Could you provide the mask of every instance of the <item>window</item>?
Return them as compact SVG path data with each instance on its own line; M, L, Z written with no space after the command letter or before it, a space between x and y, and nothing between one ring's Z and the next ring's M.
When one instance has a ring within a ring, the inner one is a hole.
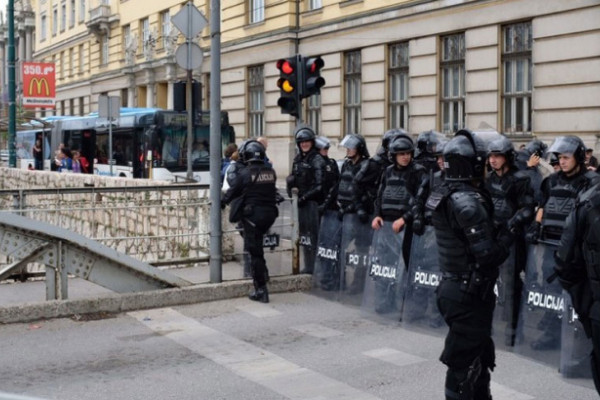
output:
M408 90L409 68L408 43L391 44L389 48L389 63L388 67L389 87L389 129L403 129L408 130Z
M161 25L162 47L167 49L168 45L169 36L171 29L170 18L170 14L169 10L167 10L161 13Z
M465 56L464 33L442 37L442 43L441 78L442 88L441 103L442 115L442 132L447 133L454 132L464 127L465 119L464 100L465 102Z
M359 134L361 125L361 55L360 51L354 51L345 54L344 65L344 87L345 91L344 104L344 110L345 132L347 134L354 133Z
M321 95L319 94L308 97L307 104L307 122L314 130L315 134L319 135L321 122Z
M66 74L65 73L65 62L64 64L65 53L66 52L62 51L60 53L60 60L59 58L60 66L60 77L61 79L65 78Z
M70 10L69 27L73 27L75 24L76 7L76 3L75 0L71 0L70 3Z
M62 3L61 6L61 23L60 28L61 32L65 30L66 28L67 11L66 10L66 3Z
M40 40L42 41L46 40L47 34L47 16L44 14L42 14L41 17Z
M73 76L74 72L74 49L73 47L69 49L69 76Z
M85 65L84 58L84 46L85 45L81 44L79 46L79 73L83 73L84 71L84 63Z
M249 137L257 137L263 135L264 125L264 79L263 66L257 66L253 67L249 67L248 72L249 84L248 88L249 98Z
M109 40L108 35L103 35L101 41L101 65L105 66L108 64L109 58Z
M530 22L508 25L503 28L502 62L503 66L503 91L502 95L503 109L503 131L512 134L531 134L532 129L531 122L532 111L531 106L532 78L532 52L532 28Z
M79 97L79 115L84 115L84 97Z
M143 54L146 54L148 50L148 46L150 45L149 41L150 35L150 31L149 18L146 18L141 21L141 26L142 38L141 36L142 42L142 50Z
M123 54L126 54L128 45L129 45L129 41L131 40L131 29L130 25L124 25L122 29L122 50Z
M52 35L55 37L58 31L58 11L56 7L53 10L52 32Z
M80 0L79 11L79 22L83 22L85 20L86 6L86 0Z
M314 10L322 8L322 0L308 0L308 10Z
M250 9L249 15L249 19L250 23L256 23L261 22L265 19L264 12L264 0L248 0Z
M121 107L127 107L128 105L128 90L127 88L123 88L122 90L121 88Z

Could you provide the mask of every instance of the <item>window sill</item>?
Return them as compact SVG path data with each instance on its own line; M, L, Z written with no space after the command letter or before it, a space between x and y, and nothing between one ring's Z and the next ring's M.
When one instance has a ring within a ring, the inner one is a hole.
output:
M323 7L321 7L319 8L310 10L306 10L301 14L304 16L310 16L320 14L324 13L323 12Z
M263 20L261 21L252 23L248 23L248 24L244 26L244 29L252 29L259 26L265 25L265 20Z
M341 8L357 4L362 3L363 3L363 0L344 0L339 3L339 7Z

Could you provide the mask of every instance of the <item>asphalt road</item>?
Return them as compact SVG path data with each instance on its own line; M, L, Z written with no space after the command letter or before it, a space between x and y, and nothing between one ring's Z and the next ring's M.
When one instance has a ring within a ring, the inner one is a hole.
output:
M0 391L49 399L259 399L263 400L296 399L313 400L336 399L443 399L444 366L437 360L443 345L442 336L403 327L397 322L364 315L359 309L303 293L272 294L270 304L257 304L243 298L181 307L142 311L116 315L99 315L97 320L62 319L0 326ZM564 380L554 369L505 351L499 350L492 388L495 400L562 399L598 399L596 392L573 381Z

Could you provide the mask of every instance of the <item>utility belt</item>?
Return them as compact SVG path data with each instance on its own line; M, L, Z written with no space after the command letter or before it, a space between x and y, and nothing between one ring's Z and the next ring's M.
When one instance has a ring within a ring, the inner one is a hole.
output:
M460 284L459 288L460 292L471 295L482 300L487 301L493 296L493 290L496 279L482 274L481 272L474 268L473 270L460 272L442 272L442 280L455 282Z

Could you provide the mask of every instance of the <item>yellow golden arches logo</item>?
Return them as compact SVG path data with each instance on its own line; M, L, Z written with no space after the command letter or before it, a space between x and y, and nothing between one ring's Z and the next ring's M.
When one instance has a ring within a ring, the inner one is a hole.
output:
M46 78L39 78L35 77L33 78L32 78L29 84L29 96L34 95L33 88L34 83L36 84L36 88L37 90L36 95L41 95L42 93L42 85L44 85L45 91L45 95L48 96L50 95L50 91L48 82Z

